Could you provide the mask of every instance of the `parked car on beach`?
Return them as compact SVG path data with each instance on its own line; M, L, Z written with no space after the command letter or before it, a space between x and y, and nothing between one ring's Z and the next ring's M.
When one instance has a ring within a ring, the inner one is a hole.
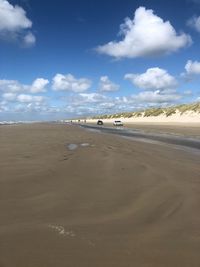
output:
M123 126L123 125L122 121L118 120L114 121L113 125L116 126Z
M103 125L103 121L102 120L98 120L97 123L97 125Z

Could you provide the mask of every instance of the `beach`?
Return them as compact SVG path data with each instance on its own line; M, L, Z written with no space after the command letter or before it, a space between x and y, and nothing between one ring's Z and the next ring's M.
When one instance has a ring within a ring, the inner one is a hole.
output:
M199 153L176 147L172 145L140 142L115 135L84 129L76 125L49 123L35 123L33 124L7 125L0 125L0 267L103 267L177 267L200 266L200 185L200 158ZM136 124L137 129L153 132L164 132L192 137L200 138L199 125L168 125Z
M177 122L161 122L163 121L155 122L146 122L142 121L142 120L137 122L131 121L132 122L127 122L122 119L123 127L126 129L131 129L136 130L143 131L146 133L158 133L176 135L188 137L194 137L199 139L200 137L200 123L195 123L187 122L189 123L183 122L185 123ZM106 127L110 127L115 128L117 127L113 127L113 124L114 120L103 120L104 126ZM89 120L86 124L82 122L82 125L90 125L92 126L97 124L97 120L93 120L91 121Z

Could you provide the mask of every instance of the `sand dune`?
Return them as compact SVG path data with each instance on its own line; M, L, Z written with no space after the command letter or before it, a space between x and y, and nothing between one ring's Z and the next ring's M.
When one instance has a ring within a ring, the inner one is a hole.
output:
M1 216L0 225L0 267L7 267L67 267L94 267L119 267L146 266L177 267L200 266L200 217L199 213L200 205L200 158L195 154L165 145L163 146L127 140L117 136L96 133L87 131L76 126L57 124L36 124L32 125L22 125L0 126L0 212ZM69 149L70 144L78 145L73 149Z

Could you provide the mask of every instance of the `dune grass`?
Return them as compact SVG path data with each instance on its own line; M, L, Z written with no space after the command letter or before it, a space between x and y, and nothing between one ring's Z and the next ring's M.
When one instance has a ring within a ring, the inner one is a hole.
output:
M141 111L129 112L124 112L113 114L106 115L102 115L91 117L94 119L106 119L119 118L117 119L123 118L142 117L142 116L145 117L155 116L164 115L167 117L171 116L177 112L179 112L182 114L186 113L187 112L192 111L200 114L200 102L196 102L198 103L187 104L183 104L169 107L164 108L158 107L160 108L149 108L145 110Z
M144 115L144 117L154 116L158 116L164 113L164 110L160 108L151 108L153 109L149 109L145 110Z

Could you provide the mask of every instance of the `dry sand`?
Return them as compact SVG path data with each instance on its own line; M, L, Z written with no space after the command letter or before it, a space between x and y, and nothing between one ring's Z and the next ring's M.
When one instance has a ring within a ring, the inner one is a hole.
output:
M199 112L195 112L191 110L190 111L186 111L183 113L177 110L176 113L169 116L164 115L166 114L161 114L157 116L144 116L144 112L142 112L142 115L138 117L128 117L130 118L124 117L102 119L105 121L103 122L111 123L115 120L121 120L125 123L131 124L138 123L143 123L143 124L147 123L155 124L153 123L164 124L188 124L186 125L196 124L200 125L200 114ZM92 123L96 121L96 119L94 119L88 118L87 121Z
M70 126L59 124L34 124L30 125L0 126L0 267L151 267L200 267L200 156L171 146L151 144L127 140L120 137L87 131L76 126ZM72 143L78 146L67 147Z

